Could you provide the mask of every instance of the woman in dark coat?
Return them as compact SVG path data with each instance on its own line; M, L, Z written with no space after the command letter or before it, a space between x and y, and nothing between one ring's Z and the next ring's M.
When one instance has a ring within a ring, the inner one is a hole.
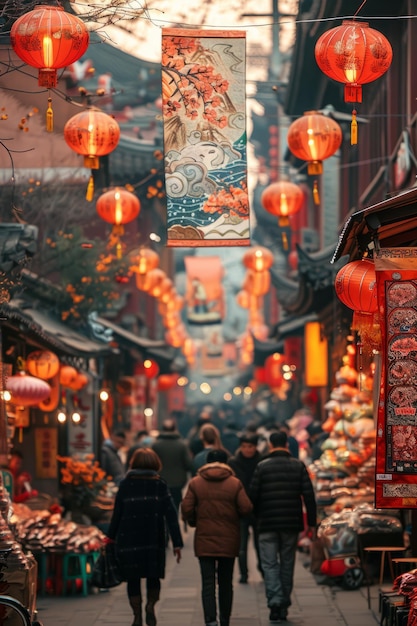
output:
M177 512L166 483L157 475L163 465L155 452L148 448L139 448L134 454L131 461L130 470L120 484L119 490L116 497L114 509L107 536L116 542L116 552L123 577L127 582L127 593L134 615L133 626L142 626L142 609L141 578L146 578L147 600L145 610L147 626L157 626L154 608L160 594L160 580L165 574L165 557L166 545L165 522L168 528L177 562L181 560L181 550L183 543L177 517Z

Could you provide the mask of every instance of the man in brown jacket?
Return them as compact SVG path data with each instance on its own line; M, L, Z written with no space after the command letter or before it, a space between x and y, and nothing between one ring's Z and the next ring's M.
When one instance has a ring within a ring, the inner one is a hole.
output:
M252 512L252 505L240 480L235 477L233 471L227 464L227 453L216 449L209 452L206 464L198 470L198 475L191 480L181 505L182 519L191 526L195 526L194 546L195 554L199 559L202 583L202 602L206 626L217 626L216 587L216 574L217 572L220 626L229 626L233 599L233 580L234 559L238 556L240 543L240 517L248 515Z

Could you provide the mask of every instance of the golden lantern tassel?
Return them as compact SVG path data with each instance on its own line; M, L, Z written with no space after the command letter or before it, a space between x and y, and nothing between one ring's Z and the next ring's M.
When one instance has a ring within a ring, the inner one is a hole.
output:
M356 117L358 112L354 109L352 112L351 131L351 145L355 145L357 144L358 136L358 126Z
M313 201L316 206L319 206L320 204L320 196L319 194L318 183L316 179L313 184Z
M116 246L116 256L119 261L122 257L122 245L120 241L121 240L118 240Z
M46 128L47 132L53 132L54 126L53 112L52 103L52 99L50 96L48 99L48 105L46 113Z
M23 442L23 428L21 427L19 427L18 436L18 442L21 443Z
M283 250L287 251L289 249L287 233L284 231L282 231L282 238Z
M86 200L91 202L93 200L94 194L94 179L92 174L91 173L89 180L86 193Z

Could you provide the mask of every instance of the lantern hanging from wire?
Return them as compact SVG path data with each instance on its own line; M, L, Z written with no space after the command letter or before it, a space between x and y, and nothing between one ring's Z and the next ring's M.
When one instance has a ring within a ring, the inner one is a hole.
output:
M70 65L80 59L87 49L89 44L89 32L83 21L78 17L64 11L63 7L44 5L40 5L25 13L13 23L10 33L11 45L20 59L30 66L38 69L38 85L50 89L57 86L57 70ZM48 98L48 108L46 118L46 129L51 132L53 127L52 99Z
M132 254L131 260L133 264L131 267L132 271L138 274L144 275L148 273L150 270L155 269L159 266L159 256L156 252L149 248L144 247L139 249L139 251L133 255Z
M6 378L6 389L11 393L11 402L16 405L28 407L36 405L50 395L51 389L50 385L45 381L39 378L27 374L23 370L14 375Z
M261 204L266 211L278 217L278 223L280 228L285 228L289 226L289 217L300 210L304 201L304 195L299 186L289 181L280 181L271 184L266 187L262 193L261 198ZM288 241L286 232L283 230L282 235L283 246L286 251L288 248Z
M99 168L99 157L107 155L113 151L117 146L120 138L120 127L113 117L97 109L92 107L75 115L68 120L64 127L64 137L66 142L72 150L84 157L84 166L93 170ZM86 198L90 201L93 199L94 191L94 180L91 174L88 185Z
M344 20L341 25L331 29L322 34L315 44L315 56L318 66L324 74L333 79L344 84L344 102L362 103L362 85L376 80L388 70L392 61L392 48L387 38L377 30L370 28L368 23L351 20ZM357 130L356 109L352 113L352 121L351 144L357 144Z
M366 343L369 347L378 348L381 341L378 311L377 292L377 283L374 262L365 259L348 263L340 269L336 276L335 283L335 290L338 297L346 306L354 311L352 323L352 329L358 331L364 344Z
M273 265L274 259L273 253L267 248L262 246L257 246L247 250L243 256L242 262L245 267L252 270L256 272L262 272L269 269Z
M113 225L112 234L116 240L116 245L117 257L120 259L122 255L122 246L120 238L124 233L124 225L134 220L139 214L141 207L140 202L136 195L125 189L120 187L115 187L100 195L96 203L96 209L99 216L105 221Z
M306 111L303 116L297 119L289 126L287 138L288 147L293 154L298 158L308 162L308 174L313 175L318 175L322 173L322 161L334 155L341 145L343 135L339 124L332 119L317 111Z
M282 367L284 363L285 359L283 355L276 352L266 358L264 366L265 370L265 381L268 386L275 388L279 387L283 382L284 380Z
M52 352L47 350L36 350L28 355L26 359L26 368L31 375L46 380L53 378L59 371L60 367L60 362L58 356Z

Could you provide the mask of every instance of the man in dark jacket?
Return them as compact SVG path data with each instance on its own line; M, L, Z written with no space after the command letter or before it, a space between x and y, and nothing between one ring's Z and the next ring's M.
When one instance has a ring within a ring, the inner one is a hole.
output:
M166 482L178 511L182 498L182 489L186 485L188 478L188 474L191 474L192 466L192 458L186 442L182 439L180 434L177 430L175 421L172 419L165 419L162 425L161 431L152 446L152 448L158 455L162 463L162 468L160 475Z
M123 431L114 431L110 434L110 438L104 441L101 448L100 463L101 466L106 473L106 475L111 477L117 486L119 486L121 481L125 475L125 467L119 455L118 451L125 446L126 436Z
M299 460L292 457L288 449L287 433L283 432L275 432L270 435L271 450L269 455L257 465L249 490L249 495L254 505L254 511L258 522L259 546L264 577L267 602L270 609L270 621L277 623L286 619L291 600L296 552L299 533L304 530L303 501L306 509L308 527L315 538L317 518L316 504L313 486L305 465Z
M240 438L240 445L235 456L231 457L228 461L229 466L232 468L236 476L242 483L247 493L256 467L263 457L257 450L258 436L252 433L243 433ZM240 519L241 540L238 559L240 575L240 583L247 583L248 579L248 562L247 555L250 530L252 528L252 535L258 561L258 570L262 571L260 563L258 535L256 525L256 521L255 516L251 515Z

